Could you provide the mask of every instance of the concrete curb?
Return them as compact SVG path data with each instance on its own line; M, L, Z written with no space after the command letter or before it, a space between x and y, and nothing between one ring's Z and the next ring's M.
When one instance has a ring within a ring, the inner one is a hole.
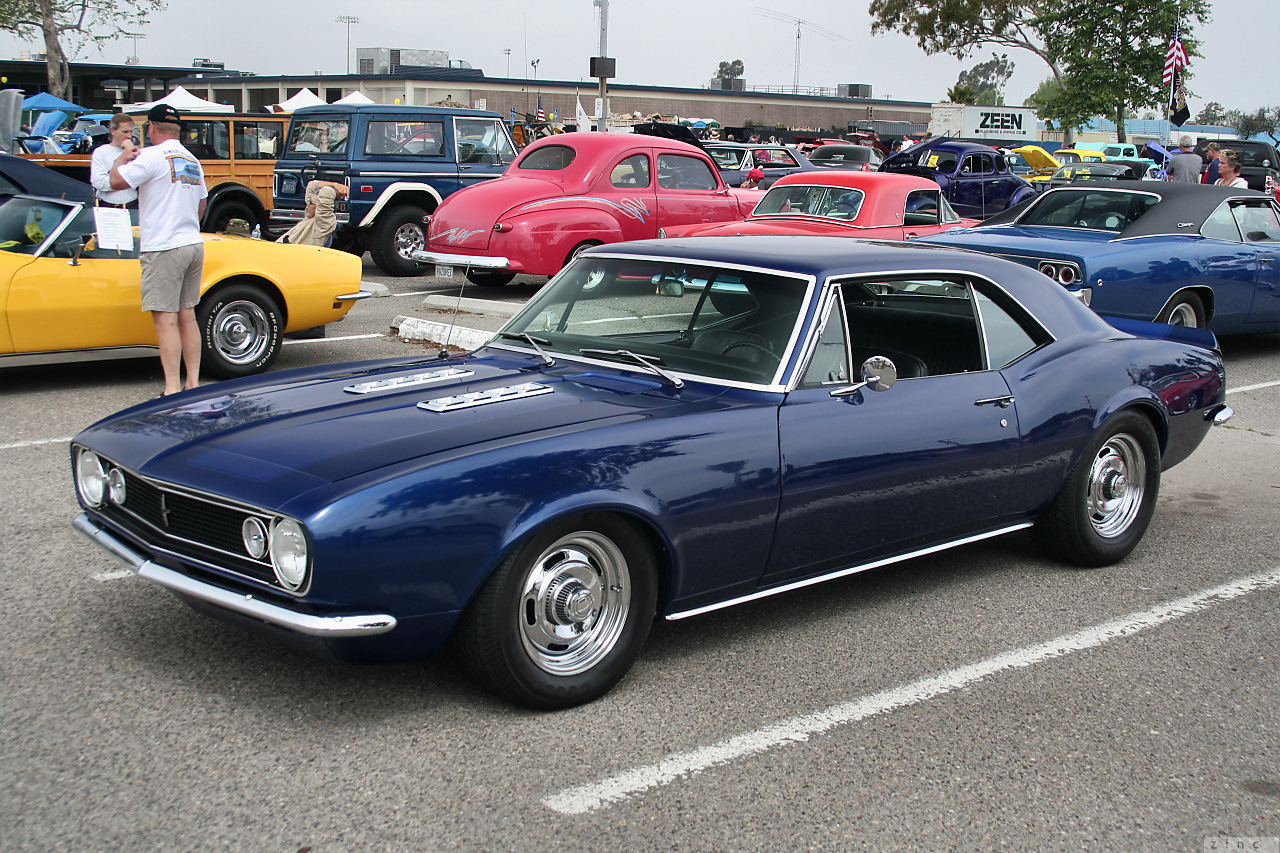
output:
M522 308L525 303L517 303L462 297L439 295L428 295L423 299L422 307L434 311L445 313L456 310L478 314L494 315L508 317L512 316Z
M445 323L404 316L399 316L393 322L392 327L402 340L424 340L459 347L469 351L477 349L489 341L495 334L491 331L486 331Z

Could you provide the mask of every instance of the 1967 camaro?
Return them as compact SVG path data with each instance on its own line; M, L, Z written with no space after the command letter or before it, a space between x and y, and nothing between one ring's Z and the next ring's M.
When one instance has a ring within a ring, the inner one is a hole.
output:
M207 613L318 645L347 660L429 656L451 635L480 680L505 698L541 709L567 706L597 698L625 676L656 618L675 620L1028 527L1048 552L1077 565L1099 566L1123 559L1138 544L1154 512L1161 472L1189 456L1213 424L1229 418L1222 361L1211 332L1141 323L1121 332L1027 267L977 253L824 237L685 238L610 245L584 252L534 297L491 342L471 355L316 367L224 383L124 410L83 431L71 444L72 465L82 513L74 525L132 568Z

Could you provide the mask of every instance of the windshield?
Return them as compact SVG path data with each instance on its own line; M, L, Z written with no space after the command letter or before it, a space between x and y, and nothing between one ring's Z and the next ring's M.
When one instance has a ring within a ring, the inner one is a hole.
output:
M669 373L759 384L774 384L793 339L795 327L808 291L806 279L759 271L732 270L660 260L601 258L581 256L551 281L504 328L503 333L531 335L551 357L558 353L580 354L582 350L626 351L632 355L586 354L590 357L616 360L628 370L654 373L639 366L634 356L639 355Z
M13 198L0 205L0 251L19 254L35 254L48 237L59 229L70 208L50 202L24 198Z
M841 146L825 145L817 148L808 156L811 161L821 161L826 160L865 163L873 162L872 149L858 146Z
M740 168L745 156L745 150L733 148L721 148L707 147L707 151L719 169L735 169Z
M1117 232L1121 231L1161 201L1157 196L1139 193L1081 189L1062 189L1047 193L1027 210L1018 221L1020 225L1035 225L1079 228Z
M344 153L349 132L349 121L345 119L317 119L315 120L296 120L291 127L287 148L288 153L317 154L335 154Z
M843 187L815 185L786 185L771 188L753 211L752 217L776 215L807 215L847 221L856 219L865 195L859 190Z

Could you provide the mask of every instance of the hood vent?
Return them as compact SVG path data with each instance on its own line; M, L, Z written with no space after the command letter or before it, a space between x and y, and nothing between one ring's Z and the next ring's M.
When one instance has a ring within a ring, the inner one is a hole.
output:
M346 393L364 394L388 391L398 391L409 387L455 379L474 375L474 371L465 370L455 367L365 382L348 386L343 389Z
M526 383L518 385L509 386L439 398L418 403L418 408L436 412L444 412L490 404L515 400L552 393L552 387L538 383Z

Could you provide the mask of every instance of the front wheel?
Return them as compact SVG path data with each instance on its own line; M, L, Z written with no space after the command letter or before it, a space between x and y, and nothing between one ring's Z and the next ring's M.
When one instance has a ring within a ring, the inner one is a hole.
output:
M284 325L283 315L274 300L257 288L241 284L223 288L208 296L197 306L196 313L202 337L202 367L219 378L231 378L255 374L267 369L279 353Z
M1166 323L1172 325L1196 328L1204 328L1206 319L1206 314L1203 300L1194 292L1184 292L1175 297L1156 319L1156 322Z
M581 704L602 696L625 675L638 655L651 626L656 604L656 568L650 547L630 524L608 516L587 516L551 526L531 537L501 563L470 605L459 627L460 650L481 683L504 698L530 707L549 710Z
M412 252L425 249L426 242L428 213L418 206L403 205L391 209L377 219L372 230L369 246L374 262L384 273L394 276L410 276L422 273L426 265L412 259Z
M1160 478L1160 457L1158 441L1151 421L1136 412L1128 411L1113 416L1092 440L1047 511L1036 523L1033 534L1043 549L1060 559L1085 567L1098 567L1121 561L1135 548L1147 529L1157 500Z
M563 265L566 266L574 260L586 250L597 245L602 245L597 241L592 241L588 240L576 245L567 255Z

